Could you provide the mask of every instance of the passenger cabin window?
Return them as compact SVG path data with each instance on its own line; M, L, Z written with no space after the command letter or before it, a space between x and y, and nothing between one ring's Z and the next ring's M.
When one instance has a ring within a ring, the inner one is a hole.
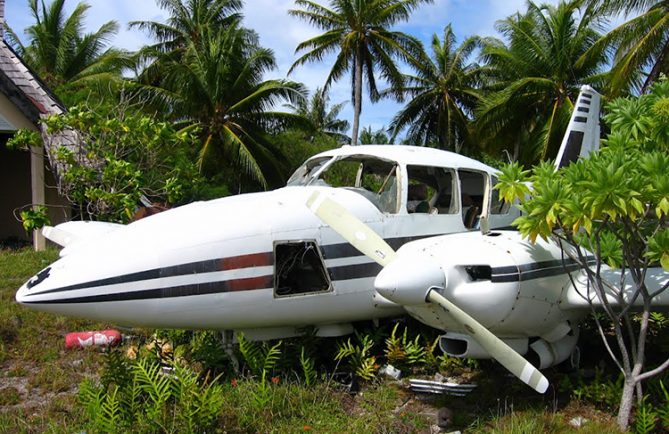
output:
M440 167L408 165L407 168L408 180L407 203L407 213L414 213L441 214L453 214L458 212L457 201L453 192L457 191L454 187L453 183L454 179L452 171Z
M458 170L458 175L460 186L460 192L461 210L464 226L469 229L477 229L480 216L482 212L486 186L486 179L484 174L480 172L462 170Z
M510 203L504 201L500 198L499 191L495 188L494 188L497 183L497 179L493 176L492 181L491 200L490 213L495 215L508 214L510 209Z
M276 242L274 251L275 263L274 290L275 296L280 297L330 291L330 281L319 250L314 241Z
M316 179L311 180L308 185L320 185L344 188L359 194L367 199L382 212L397 213L399 204L398 197L398 165L394 162L366 156L351 156L336 160L323 170Z

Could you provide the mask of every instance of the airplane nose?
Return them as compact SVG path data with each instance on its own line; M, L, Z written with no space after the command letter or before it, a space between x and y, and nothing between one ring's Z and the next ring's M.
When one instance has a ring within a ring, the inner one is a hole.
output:
M15 298L16 301L21 304L27 304L30 297L35 295L42 289L44 289L44 285L43 282L50 277L52 270L52 266L49 266L38 273L29 280L22 286L19 289L16 293ZM36 287L41 284L41 286Z
M444 271L431 257L424 255L409 255L398 257L390 263L385 266L377 276L374 283L376 291L387 299L402 305L420 305L426 303L426 296L431 287L446 287L446 277Z
M16 302L20 303L21 304L25 304L26 300L26 296L28 291L27 284L24 284L24 285L20 287L16 293L15 298Z

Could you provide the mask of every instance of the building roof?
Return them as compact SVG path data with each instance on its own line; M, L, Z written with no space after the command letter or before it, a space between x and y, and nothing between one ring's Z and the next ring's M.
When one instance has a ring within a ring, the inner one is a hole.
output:
M42 117L50 115L63 113L65 109L63 105L48 89L39 79L36 74L27 67L18 56L4 40L0 40L0 91L6 95L29 119L35 123Z
M56 154L57 148L66 147L76 152L80 150L79 138L76 132L71 130L66 130L54 133L47 133L45 125L39 122L43 118L64 113L67 109L39 78L36 73L29 68L4 40L0 39L0 91L32 122L36 125L41 132L46 153L57 181L58 189L61 190L61 175L65 167L64 163L58 161Z

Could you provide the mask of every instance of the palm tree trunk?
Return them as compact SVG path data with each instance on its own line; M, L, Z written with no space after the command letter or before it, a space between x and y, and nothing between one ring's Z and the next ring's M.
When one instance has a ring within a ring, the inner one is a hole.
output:
M646 94L654 81L656 81L660 74L662 66L664 65L666 56L669 52L669 38L665 42L661 52L653 66L653 67L642 87L641 92L642 94Z
M359 46L356 51L356 56L354 68L354 79L353 83L354 89L354 114L352 131L351 144L356 146L358 143L358 136L362 97L362 54Z

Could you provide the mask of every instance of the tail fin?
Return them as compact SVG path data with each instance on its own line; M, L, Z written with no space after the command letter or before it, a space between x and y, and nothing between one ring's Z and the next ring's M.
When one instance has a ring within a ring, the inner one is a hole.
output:
M600 125L599 120L601 97L593 88L587 85L583 85L578 97L567 129L556 158L556 169L566 166L575 161L580 157L585 157L591 152L599 149L600 141Z

